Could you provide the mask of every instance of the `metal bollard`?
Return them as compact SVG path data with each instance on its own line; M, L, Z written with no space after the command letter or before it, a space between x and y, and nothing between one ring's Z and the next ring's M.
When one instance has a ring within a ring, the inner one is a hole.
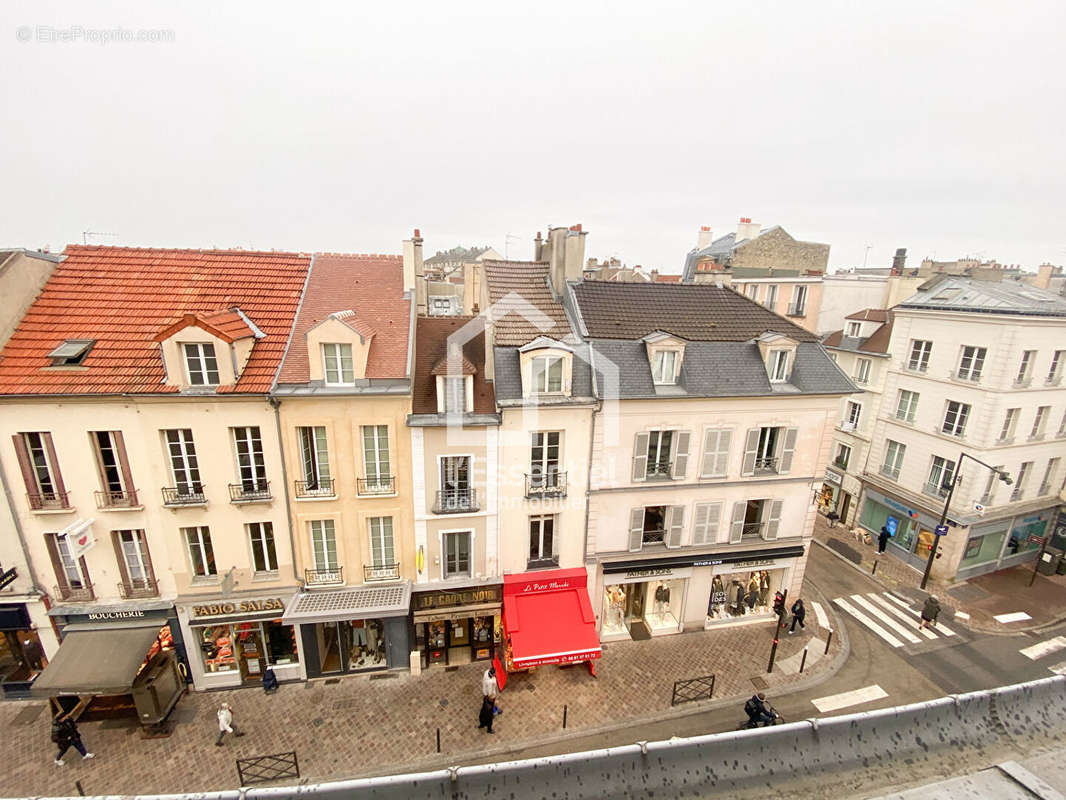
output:
M436 730L436 750L438 754L441 753L441 742L440 729L439 726Z
M564 730L567 726L567 706L568 705L564 704L563 723L563 728Z
M800 666L798 672L803 673L808 652L808 645L804 645Z
M876 574L877 569L879 561L875 559L872 569L871 574L872 575Z
M77 780L75 783L76 788L80 796L86 796L80 780Z
M828 652L833 634L833 630L830 628L828 632L825 648L824 654L828 654Z

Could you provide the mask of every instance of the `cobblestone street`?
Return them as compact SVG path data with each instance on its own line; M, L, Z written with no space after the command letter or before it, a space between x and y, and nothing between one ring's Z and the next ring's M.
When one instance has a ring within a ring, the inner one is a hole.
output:
M71 750L63 767L54 766L46 706L39 702L0 703L0 755L7 764L3 795L76 795L75 780L80 780L86 794L137 794L234 788L238 783L234 759L296 750L303 782L409 771L436 758L436 730L440 728L442 754L461 758L562 735L563 707L567 705L567 734L691 710L698 703L670 707L674 680L716 674L715 699L735 696L739 702L755 690L752 678L766 680L769 695L827 672L842 644L834 638L827 658L811 658L803 675L766 672L774 625L768 621L743 626L606 645L594 679L584 667L543 667L530 674L513 674L499 703L504 710L491 737L476 728L483 663L413 675L392 673L286 685L270 697L255 689L187 694L175 710L177 725L169 739L143 739L133 721L84 722L80 727L87 746L98 758L84 762ZM225 700L234 706L234 722L248 734L215 748L216 708ZM779 664L797 654L812 636L826 637L808 614L808 633L782 637L777 656Z

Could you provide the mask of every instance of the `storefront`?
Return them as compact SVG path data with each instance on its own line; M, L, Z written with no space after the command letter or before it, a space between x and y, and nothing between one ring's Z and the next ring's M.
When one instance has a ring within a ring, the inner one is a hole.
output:
M818 496L819 511L824 515L835 512L842 524L846 524L852 509L853 498L851 494L843 488L844 475L836 470L826 467L824 480Z
M307 678L385 670L410 668L409 652L408 615L410 611L411 585L409 580L385 585L355 587L330 591L300 591L288 602L280 621L287 627L294 629L301 648Z
M277 595L250 597L208 598L178 605L178 616L187 645L191 676L196 689L208 689L261 684L264 670L272 669L280 682L305 678L295 628L282 622L283 598Z
M6 699L20 699L29 697L29 690L32 683L48 663L40 638L31 621L29 611L25 603L0 604L0 689Z
M648 569L640 568L606 576L603 602L604 614L600 634L602 640L630 639L643 640L653 636L679 632L683 617L688 580L692 574L692 567L665 567Z
M459 665L481 660L491 660L497 652L501 638L502 584L494 584L445 590L417 591L412 594L411 607L417 648L423 669L432 665Z
M713 568L711 587L704 627L708 629L733 622L748 622L760 618L770 618L773 613L773 599L776 593L790 587L795 559L771 558L740 561L721 564Z
M922 510L872 489L866 488L859 524L877 538L883 525L890 532L887 550L917 569L924 569L935 536L934 532L940 520ZM954 521L949 518L949 525L955 525Z

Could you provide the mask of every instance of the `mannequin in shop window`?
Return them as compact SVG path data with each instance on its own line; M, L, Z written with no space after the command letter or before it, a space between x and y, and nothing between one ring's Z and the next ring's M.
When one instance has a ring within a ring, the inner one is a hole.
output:
M733 579L731 583L729 596L730 602L734 615L739 616L744 614L744 588L739 580Z
M626 593L623 587L619 585L611 587L607 590L608 601L609 605L608 612L608 623L611 628L622 628L624 624Z
M715 575L712 580L711 594L709 600L707 616L711 618L719 618L723 616L723 612L726 599L726 595L721 576Z
M770 591L770 580L769 571L764 570L759 573L760 577L759 600L759 605L764 609L768 609L768 603Z
M664 583L660 582L656 588L654 593L655 611L659 618L661 623L664 619L670 604L670 589Z
M745 598L745 604L747 609L747 613L754 613L757 602L758 602L759 592L758 587L759 585L757 580L753 579L748 582Z

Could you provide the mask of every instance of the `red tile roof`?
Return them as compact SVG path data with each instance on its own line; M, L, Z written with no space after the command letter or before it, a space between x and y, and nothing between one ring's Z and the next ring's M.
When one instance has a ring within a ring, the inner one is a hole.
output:
M451 316L447 317L419 317L417 322L415 366L412 390L412 409L415 414L436 414L437 410L435 368L446 361L448 338L477 317L467 316ZM485 380L485 335L482 323L480 330L463 344L462 350L465 375L467 365L474 369L473 377L474 413L494 413L496 409L492 385Z
M154 337L153 341L160 342L168 339L176 333L188 327L198 327L227 342L231 343L240 339L255 336L255 332L241 314L235 309L225 310L211 314L186 314L177 322L165 328Z
M682 276L678 274L661 274L656 276L655 282L662 283L680 283Z
M531 262L483 260L494 325L495 344L499 346L520 346L543 334L561 340L571 332L564 307L553 295L548 281L549 265L544 262ZM534 319L529 311L530 306L542 313Z
M366 378L402 378L407 376L407 365L411 307L403 292L403 263L400 255L358 255L316 254L289 348L277 381L282 384L307 383L310 379L306 333L333 313L353 310L354 316L343 316L340 321L364 335L374 334L367 363Z
M310 256L293 253L228 250L179 250L69 245L61 262L0 354L0 394L160 394L177 392L177 387L163 385L164 367L155 335L187 314L200 315L235 337L236 327L228 309L239 307L266 336L258 340L237 385L217 389L220 393L259 393L268 391L280 362L310 262ZM51 369L47 354L66 339L96 339L81 369Z

